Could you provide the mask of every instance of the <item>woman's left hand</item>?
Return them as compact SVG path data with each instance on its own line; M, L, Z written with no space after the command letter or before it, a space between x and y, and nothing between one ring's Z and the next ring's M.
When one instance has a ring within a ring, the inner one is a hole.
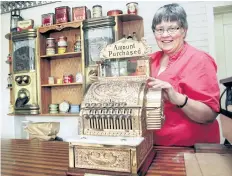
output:
M149 77L148 81L149 79L148 85L155 89L161 89L163 90L163 94L164 98L165 99L169 101L173 104L178 105L183 104L184 100L184 95L181 96L181 94L175 91L173 87L170 83L157 79L150 77Z

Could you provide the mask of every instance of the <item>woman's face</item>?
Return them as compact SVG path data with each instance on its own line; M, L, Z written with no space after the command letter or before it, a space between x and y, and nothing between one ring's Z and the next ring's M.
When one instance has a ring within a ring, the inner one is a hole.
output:
M179 51L179 50L182 46L183 45L186 32L187 31L180 27L179 26L177 22L166 22L162 21L160 24L156 25L155 32L154 32L157 43L160 49L165 53L169 55L171 55Z

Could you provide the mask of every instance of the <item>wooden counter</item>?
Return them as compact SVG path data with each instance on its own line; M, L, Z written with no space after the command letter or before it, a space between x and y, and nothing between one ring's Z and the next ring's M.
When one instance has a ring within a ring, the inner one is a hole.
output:
M36 140L27 140L17 139L7 140L1 139L1 175L4 176L65 176L68 166L68 143L62 142L40 142ZM146 176L185 176L186 174L185 170L184 157L183 158L184 153L194 153L194 148L170 147L154 147L158 152ZM80 176L84 176L81 173Z

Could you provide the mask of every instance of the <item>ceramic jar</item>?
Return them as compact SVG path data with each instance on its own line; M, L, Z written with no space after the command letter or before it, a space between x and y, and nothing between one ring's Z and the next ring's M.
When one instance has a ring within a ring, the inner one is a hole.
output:
M102 17L102 6L100 5L95 5L92 7L93 17L93 18Z
M127 12L128 14L132 14L137 15L138 13L138 3L136 2L131 2L126 4L127 8Z
M61 36L60 38L59 36L58 43L58 54L62 54L66 52L67 46L67 37L63 36Z

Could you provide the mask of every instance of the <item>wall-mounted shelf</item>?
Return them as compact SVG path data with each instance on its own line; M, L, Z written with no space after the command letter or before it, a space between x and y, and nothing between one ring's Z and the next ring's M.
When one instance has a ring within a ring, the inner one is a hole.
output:
M76 117L80 115L79 113L65 113L51 114L47 113L49 114L34 114L36 115L32 114L25 114L27 115L23 114L15 114L11 113L6 115L11 116L65 116L72 117Z
M74 83L67 83L57 84L56 80L54 84L48 84L48 80L51 76L55 78L55 80L59 79L63 79L64 75L75 75L80 72L84 76L84 52L84 48L82 26L82 22L67 22L69 23L54 24L56 25L42 27L38 28L38 49L39 53L40 81L40 88L39 86L40 94L40 116L78 116L79 114L66 113L54 114L49 114L49 104L59 104L65 100L71 104L81 104L83 97L84 90L83 92L84 83L77 83L74 76ZM67 45L66 52L62 54L57 54L57 44L55 47L56 54L50 55L46 55L46 46L47 38L53 38L57 41L60 36L67 36ZM74 48L77 36L80 36L81 40L81 52L74 52Z
M141 16L132 14L120 14L122 15L117 15L117 16L122 22L126 22L139 20L143 20L143 18Z
M47 58L45 59L49 58L53 59L60 58L64 58L77 57L81 57L81 52L67 52L69 53L59 54L49 55L45 55L39 56L42 58L40 59Z
M43 87L51 87L64 86L72 86L81 85L84 83L64 83L62 84L44 84L40 86Z
M38 30L40 33L44 33L56 31L61 31L66 28L80 28L81 24L82 26L82 21L78 22L74 21L76 22L71 22L56 24L49 26L40 27Z
M55 114L51 114L47 113L49 114L43 114L40 116L78 116L81 114L77 113L61 113Z

